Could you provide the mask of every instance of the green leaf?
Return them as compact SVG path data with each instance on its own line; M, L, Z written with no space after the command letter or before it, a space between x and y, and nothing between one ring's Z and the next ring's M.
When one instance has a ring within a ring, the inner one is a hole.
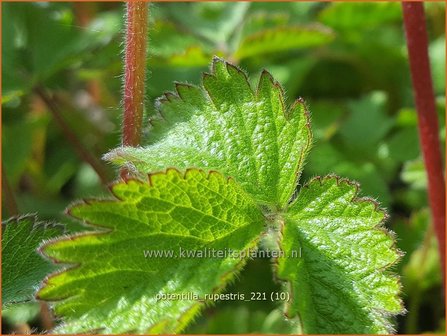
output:
M198 38L191 35L186 35L177 27L172 23L159 20L152 25L149 34L151 43L149 65L154 66L166 65L182 67L207 66L211 53L211 48Z
M185 332L189 334L248 334L252 333L261 334L290 334L294 332L293 325L286 320L282 311L276 309L268 313L264 311L255 309L251 306L247 306L239 305L240 306L225 307L218 309L204 319L203 320L203 325L194 326Z
M3 306L13 303L31 300L40 283L46 275L56 269L54 265L45 260L35 251L42 241L60 235L63 231L60 225L38 222L36 217L32 215L26 215L28 216L14 217L2 223L2 304Z
M393 230L399 238L397 242L399 249L403 251L405 254L400 262L398 266L400 271L399 273L402 273L401 269L407 265L413 253L424 244L424 238L427 234L431 218L430 217L430 212L428 208L423 208L419 211L416 211L411 214L410 218L397 218L393 223Z
M389 316L403 312L402 304L398 296L400 289L400 281L386 270L399 259L400 253L394 247L394 239L381 225L386 216L371 199L357 199L358 186L350 182L329 176L322 179L318 178L312 180L302 188L297 198L290 206L284 218L281 247L286 257L279 258L278 267L278 276L282 279L287 280L292 297L286 308L286 313L290 319L299 316L304 333L314 334L318 333L367 334L380 333L385 334L391 331Z
M250 2L203 2L192 5L188 3L180 2L173 4L165 4L168 11L174 22L178 23L186 30L194 35L198 36L218 45L226 45L231 36L241 23L247 11L250 6Z
M432 69L433 83L436 94L441 95L445 91L446 75L445 77L446 69L445 61L446 55L445 51L446 49L445 35L444 37L439 38L431 43L429 49L429 53Z
M401 20L402 15L400 7L398 3L392 3L388 2L380 3L347 3L342 2L338 3L332 3L323 10L320 15L320 21L337 30L356 32L363 30L370 30L378 26L391 22L395 22Z
M421 157L414 160L405 162L401 174L401 178L404 182L409 184L413 189L426 191L427 187L427 175L424 162Z
M416 159L420 153L419 139L416 127L406 127L395 131L396 132L390 138L388 142L389 152L390 157L396 160L401 162Z
M267 71L263 71L256 92L252 89L244 72L216 57L212 66L212 73L203 75L203 89L185 84L176 84L176 94L168 93L157 102L161 117L152 121L153 127L149 133L147 146L142 148L118 148L107 154L105 158L117 164L125 165L132 169L145 173L171 166L181 169L192 167L217 170L236 179L257 201L282 207L288 202L295 188L301 172L304 160L311 143L311 134L309 126L309 116L304 103L298 99L290 108L286 108L284 93L279 83L275 81Z
M382 92L375 92L357 101L354 101L349 104L349 109L351 113L340 129L340 132L346 143L361 150L375 148L378 141L384 137L393 125L393 120L387 116L385 109L387 98Z
M65 70L90 56L84 51L91 50L105 42L100 35L91 32L101 30L104 34L111 34L102 27L93 26L83 31L75 24L73 15L69 7L51 3L42 4L36 3L7 3L2 16L2 28L6 28L2 34L5 43L2 49L2 57L4 57L3 70L6 68L2 90L4 103L31 90L35 85L44 82L48 85L48 80L59 72ZM58 89L62 84L58 82Z
M26 169L32 157L32 152L34 140L39 127L44 127L48 120L47 118L22 119L15 115L14 116L13 122L4 121L2 127L2 161L6 174L13 185L16 185ZM9 115L7 111L3 110L3 116Z
M275 28L279 26L283 26L287 25L290 21L290 17L289 13L279 12L275 12L271 13L266 11L260 11L250 15L248 15L244 22L241 33L241 36L244 37L257 33L266 29L267 28Z
M333 40L333 35L332 31L322 26L315 27L291 26L280 26L273 28L265 29L259 32L246 36L241 42L234 55L235 59L241 60L251 57L289 51L297 49L311 48L327 44Z
M112 191L117 200L91 201L73 206L69 211L74 216L103 230L98 232L64 238L45 244L41 249L46 255L60 262L79 265L48 278L39 293L39 298L56 301L55 312L68 318L55 332L74 333L99 331L103 333L172 333L181 330L201 308L203 302L191 297L177 300L157 300L157 294L178 294L193 293L199 295L200 299L206 301L205 294L220 292L244 264L245 259L228 255L221 258L182 258L179 248L190 251L223 250L245 251L254 247L263 228L264 217L252 199L246 195L234 181L214 172L207 174L194 168L182 174L173 168L164 173L149 175L149 183L132 180L114 185ZM160 253L168 253L163 257L145 257L145 250ZM170 251L174 252L174 257L168 255Z
M351 154L344 148L339 148L327 142L323 142L318 145L309 155L307 164L305 170L306 176L323 176L329 173L355 180L359 182L362 186L362 191L371 197L379 199L382 205L386 206L390 205L391 197L388 185L384 179L384 175L374 163L371 158L364 158L357 154Z

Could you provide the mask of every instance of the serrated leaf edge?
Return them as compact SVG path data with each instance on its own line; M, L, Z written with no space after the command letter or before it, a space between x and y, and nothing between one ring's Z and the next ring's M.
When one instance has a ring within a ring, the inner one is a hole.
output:
M56 229L60 229L62 234L66 233L66 229L65 225L56 222L39 220L37 213L31 213L27 214L22 214L13 216L1 222L2 228L1 233L3 239L3 233L8 225L15 225L19 226L21 221L26 220L31 221L32 225L30 230L30 234L35 231L41 230L46 231L44 230L52 228ZM15 301L11 301L5 305L15 304L18 303L27 302L31 300L32 296L26 300ZM41 254L37 248L35 253ZM43 241L49 241L48 239ZM46 260L48 258L43 258ZM3 240L2 243L3 246Z
M192 171L206 174L207 180L211 175L215 174L226 179L226 183L236 183L234 179L230 176L225 176L219 172L214 170L204 171L203 169L189 168L183 172L174 167L170 167L163 171L152 172L147 174L147 181L143 181L135 178L129 178L116 181L110 184L108 188L115 199L86 199L75 202L66 209L65 213L69 216L82 221L85 225L91 227L104 228L103 226L92 223L74 215L71 211L73 208L94 202L114 202L123 200L114 193L114 187L123 183L127 184L131 181L135 181L139 183L148 183L152 188L152 177L158 175L166 175L171 171L175 171L184 178ZM38 251L41 255L50 260L56 264L66 264L63 260L50 256L45 253L45 249L47 246L57 242L72 240L81 237L108 234L114 230L109 229L97 233L94 231L85 233L73 234L69 236L63 236L46 241L39 246ZM233 272L228 271L220 276L220 283L214 287L212 294L220 293L233 281L236 279L248 260L248 258L241 260L235 267ZM202 308L214 304L214 301L198 301L185 311L177 320L180 324L179 328L173 331L180 332L187 326L187 322L182 325L180 321L192 311L197 310L190 318L192 319L199 314ZM39 296L40 290L46 286L49 279L57 276L65 272L79 267L82 263L69 263L67 268L60 270L48 275L43 281L39 289L36 294L36 298L40 300L45 300ZM262 233L257 238L253 240L253 244L247 248L247 252L253 249L258 243ZM53 299L49 302L58 302L74 296L67 296ZM146 330L149 332L165 322L162 321L150 327ZM100 332L102 329L89 330L89 332ZM62 325L57 327L64 327Z
M401 294L403 287L399 276L390 272L391 268L397 264L404 255L404 252L397 248L397 244L394 232L384 227L384 223L389 219L389 216L385 209L381 208L379 202L370 197L359 197L360 190L360 185L358 182L347 179L334 174L330 174L323 176L316 176L307 181L301 188L310 188L310 184L315 181L318 181L322 187L326 181L335 179L337 186L344 184L355 187L355 191L350 203L360 203L365 202L374 205L374 211L380 212L384 215L381 221L376 224L371 230L376 230L382 232L393 241L393 245L389 248L394 251L397 257L395 261L379 269L380 271L387 272L388 276L396 280ZM278 276L279 258L275 258L272 262L273 273L276 281L286 284L287 288L291 295L291 300L284 304L284 317L289 320L297 319L303 329L303 322L297 312L297 316L291 317L288 312L293 298L293 288L291 281L282 278ZM407 311L404 306L402 298L398 296L398 300L400 304L400 311L396 314L385 311L380 311L380 313L386 317L390 317L396 315L404 315ZM283 236L283 232L285 225L285 221L281 218L277 243L281 251L284 252L282 246ZM391 325L386 327L388 327L390 332L395 332ZM297 201L298 197L289 205ZM299 196L299 190L296 195Z
M223 63L230 74L230 69L242 75L251 91L254 96L259 97L262 81L266 78L274 88L280 91L281 99L280 100L284 118L289 122L293 112L299 104L303 107L303 113L305 120L305 126L308 130L307 134L306 144L301 156L297 164L297 168L304 166L304 158L307 154L312 146L313 142L313 135L311 125L311 114L308 105L305 100L301 97L296 98L293 103L287 106L285 102L286 93L280 83L275 79L268 70L263 69L257 83L255 91L248 79L248 74L242 69L218 56L213 56L212 62L210 68L210 72L203 72L200 86L195 85L188 83L174 82L175 91L167 91L160 97L155 100L155 107L157 112L155 116L151 117L148 121L151 127L162 127L164 126L154 124L160 122L168 122L162 111L162 105L176 100L180 100L186 102L181 92L181 88L188 89L194 89L199 90L212 101L211 93L205 88L204 81L206 77L216 78L215 72L217 63ZM122 157L121 151L126 147L122 146L116 148L109 152L103 155L102 159L106 161L112 161L112 157ZM131 162L125 159L122 165L138 175L138 171ZM294 185L297 186L302 172L297 170L295 173ZM292 191L286 203L290 203L293 199L295 193ZM133 156L134 160L137 161L137 157ZM143 149L143 146L138 147Z

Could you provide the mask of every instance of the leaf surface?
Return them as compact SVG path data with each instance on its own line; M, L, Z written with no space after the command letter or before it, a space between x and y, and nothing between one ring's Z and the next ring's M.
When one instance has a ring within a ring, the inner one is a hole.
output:
M219 58L214 58L211 74L203 74L203 88L177 83L175 94L169 93L157 103L161 117L152 121L153 127L149 133L147 146L142 148L125 147L116 149L106 155L106 159L144 173L169 167L184 169L191 167L217 170L234 178L250 194L259 202L283 207L289 200L297 184L307 152L311 142L308 113L302 100L297 100L290 108L286 108L283 90L267 71L262 72L256 92L252 89L244 72Z
M316 47L330 43L334 36L332 31L322 26L314 27L306 27L291 25L285 25L266 29L249 35L243 38L236 51L234 57L239 60L254 57L261 57L266 55L295 50Z
M46 275L56 269L55 265L45 260L38 254L36 250L43 240L54 238L62 233L62 226L37 221L36 217L32 215L26 215L28 216L14 217L2 223L2 306L12 303L16 303L31 300L40 283Z
M279 259L278 266L278 276L287 281L293 298L286 307L286 314L291 318L299 316L304 334L328 333L355 334L361 333L372 334L378 333L386 334L392 331L389 317L404 311L398 295L400 290L399 280L387 270L398 261L401 253L394 248L394 239L381 225L386 216L371 199L357 199L358 186L348 181L329 176L322 179L316 178L302 188L297 198L290 206L284 219L282 248L286 256Z
M244 251L255 246L263 227L264 217L252 199L243 192L234 181L214 172L208 174L198 170L189 170L184 174L170 168L167 172L150 175L150 183L132 180L114 185L111 190L117 199L113 200L88 202L73 206L69 211L74 216L102 229L104 231L59 239L43 246L42 251L48 256L60 262L77 265L61 273L50 276L39 293L39 297L46 300L56 301L55 308L56 314L65 316L67 320L55 331L66 333L92 332L111 333L172 333L181 330L195 315L206 300L205 294L219 292L242 266L245 259L230 255L195 258L182 256L180 249L191 251L223 251L227 250ZM164 300L156 296L162 294L183 295L189 293L197 294L199 298L186 297ZM145 255L145 251L151 251L152 255Z

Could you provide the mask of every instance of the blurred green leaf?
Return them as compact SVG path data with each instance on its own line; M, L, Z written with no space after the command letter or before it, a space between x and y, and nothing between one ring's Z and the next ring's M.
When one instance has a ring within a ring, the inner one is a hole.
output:
M446 40L444 36L432 42L429 47L429 52L431 64L431 68L434 87L436 94L441 95L445 95L446 81L446 64L445 66L446 54L445 52L446 48Z
M52 3L5 3L3 7L2 24L4 30L2 34L5 38L2 50L3 66L7 68L3 83L3 93L7 101L29 90L38 83L46 80L59 71L65 70L76 62L87 57L86 50L108 42L113 35L119 30L118 22L114 16L103 16L102 20L108 20L107 24L100 23L101 19L93 23L91 27L82 30L74 24L74 19L70 8L66 6L62 7ZM110 30L105 30L106 25Z
M399 3L383 2L385 3L370 3L366 2L358 3L353 3L335 2L327 6L320 14L320 20L325 24L338 30L354 31L353 32L364 29L371 29L377 26L392 22L398 22L401 18L401 9Z
M361 186L361 194L370 196L378 199L383 206L390 206L391 198L388 186L383 176L375 165L371 162L359 160L354 161L343 152L329 143L323 143L315 145L309 156L305 170L306 176L323 176L329 173L333 173L337 175L346 177L352 180L359 182Z
M24 323L28 323L39 315L40 311L40 305L36 302L25 302L27 303L22 303L10 305L2 308L2 318L4 318L6 322L12 325L20 324Z
M173 19L191 32L196 36L202 37L213 43L217 46L227 44L234 31L241 23L250 5L250 2L202 2L197 4L185 3L166 4L167 11Z
M412 253L407 264L406 265L403 270L403 278L407 289L410 293L416 287L420 290L425 291L434 286L442 284L442 278L440 266L439 252L436 237L432 234L428 236L427 241L422 244L419 248Z
M291 334L298 328L288 321L287 322L283 312L277 309L274 310L269 313L262 311L250 309L249 307L239 305L235 307L226 307L211 313L200 325L193 326L186 330L186 333L201 334L247 334L251 333L268 334Z
M149 61L151 65L165 64L173 66L205 66L208 64L212 49L199 39L182 31L172 23L165 21L156 21L151 29L149 33L150 43L149 53L150 57Z
M280 26L273 28L265 29L244 37L234 54L235 59L240 60L251 57L260 57L267 54L272 54L290 51L292 50L310 48L327 44L332 41L333 35L331 31L324 27L316 26L312 27L294 26Z
M83 29L82 39L89 40L85 42L93 46L100 45L106 45L110 43L113 39L119 35L123 28L123 18L121 13L116 11L106 11L108 12L99 13L94 17L87 27Z
M393 230L399 238L397 241L397 246L405 253L402 259L398 266L400 270L402 268L408 263L413 252L418 249L423 241L425 235L429 225L430 216L429 209L425 208L412 214L408 220L400 218L391 224Z
M412 160L418 157L420 152L419 143L419 139L416 127L406 127L408 128L401 129L394 133L388 140L389 152L390 157L398 161L403 161Z
M29 215L25 216L12 218L5 222L2 222L2 306L9 305L9 304L31 300L39 285L43 278L51 272L57 269L55 265L49 262L39 255L36 250L44 240L50 239L63 234L63 227L59 225L40 222L39 223L34 215Z
M17 185L20 178L26 169L28 164L32 159L32 153L33 145L35 142L35 135L40 129L45 128L48 123L48 118L44 116L32 117L24 119L19 118L12 123L4 121L2 127L2 161L6 174L12 185ZM6 112L5 111L3 115L4 117Z
M376 92L356 101L354 101L349 104L349 108L350 114L340 129L340 133L345 141L351 146L364 150L373 150L378 141L387 134L393 124L393 120L385 113L386 98L383 93Z
M262 11L250 15L245 18L241 31L241 36L246 37L264 30L269 29L286 26L290 22L290 17L289 13L281 12L273 13Z
M395 120L396 120L396 126L405 127L412 127L416 129L417 123L418 122L417 117L417 113L414 109L410 108L403 108L399 110Z
M421 157L417 159L412 161L405 162L401 175L401 179L405 182L408 183L411 187L418 190L422 190L427 191L427 177L424 163Z
M311 110L313 133L316 139L328 139L332 137L338 130L342 121L341 119L345 112L342 104L335 102L319 100L314 102L309 102L309 106L311 106Z

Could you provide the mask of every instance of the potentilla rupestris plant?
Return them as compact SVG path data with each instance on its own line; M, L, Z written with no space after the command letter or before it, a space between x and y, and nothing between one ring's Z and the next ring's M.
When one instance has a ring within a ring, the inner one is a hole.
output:
M91 200L72 206L67 213L96 228L96 232L53 240L40 247L43 254L60 263L79 265L48 278L38 294L39 299L55 301L55 313L65 318L55 332L74 333L98 331L104 333L172 333L181 331L207 303L206 294L221 293L247 261L248 257L196 258L146 257L144 250L166 251L174 249L201 250L206 249L243 251L255 248L261 237L277 241L277 250L282 252L273 265L275 274L289 293L290 300L284 303L284 313L299 333L388 333L393 330L390 318L404 311L401 300L399 278L389 270L400 258L393 236L382 226L387 216L374 200L358 197L358 184L333 176L312 179L302 186L294 196L312 140L309 111L301 99L287 108L282 87L266 70L262 73L256 89L252 89L245 72L219 58L214 58L210 73L203 74L202 87L176 83L176 93L168 93L156 102L160 114L154 118L147 142L143 147L119 147L106 155L106 159L131 172L137 179L117 183L111 188L114 198L107 200ZM182 300L156 300L160 293L179 294L189 292L197 294ZM300 258L291 258L292 252L300 250Z

